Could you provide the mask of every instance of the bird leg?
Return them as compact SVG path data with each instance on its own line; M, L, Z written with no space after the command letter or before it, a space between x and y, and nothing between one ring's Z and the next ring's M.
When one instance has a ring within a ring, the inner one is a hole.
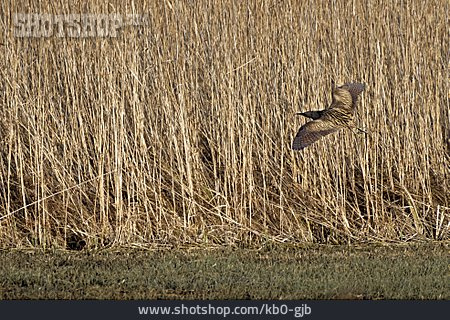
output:
M354 131L355 134L360 134L365 133L363 134L368 134L368 132L361 128L357 127L354 128L358 130L356 132Z

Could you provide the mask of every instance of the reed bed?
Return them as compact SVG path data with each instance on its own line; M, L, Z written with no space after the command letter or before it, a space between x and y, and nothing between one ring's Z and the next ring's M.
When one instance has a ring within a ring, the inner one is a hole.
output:
M0 85L0 238L2 247L99 248L113 246L260 246L270 242L299 243L357 243L368 242L449 241L450 218L450 129L448 73L449 57L447 1L393 1L381 0L359 1L135 1L129 3L90 1L59 2L45 5L22 1L1 4ZM124 27L117 38L18 38L13 36L13 13L61 14L94 13L147 14L145 25ZM324 108L331 102L331 81L341 84L352 81L366 82L367 87L361 96L357 116L358 125L367 129L368 135L356 135L347 130L331 135L299 153L289 149L298 127L306 121L295 116L295 112Z

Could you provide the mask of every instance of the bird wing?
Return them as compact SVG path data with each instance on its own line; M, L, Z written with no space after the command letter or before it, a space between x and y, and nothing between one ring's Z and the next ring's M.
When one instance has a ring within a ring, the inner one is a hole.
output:
M308 122L300 128L295 137L292 145L292 149L297 150L301 150L315 142L321 138L329 134L339 130L339 127L335 127L337 126L331 122L326 120L319 119L312 121Z
M356 108L358 97L365 88L365 83L347 83L333 90L333 105L337 101L341 102L341 107L355 110L354 109Z

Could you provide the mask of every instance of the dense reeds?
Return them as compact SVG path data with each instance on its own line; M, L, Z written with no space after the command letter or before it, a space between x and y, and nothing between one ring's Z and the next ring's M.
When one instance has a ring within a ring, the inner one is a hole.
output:
M0 237L2 247L97 247L113 245L239 245L260 245L268 241L340 243L373 241L392 242L449 239L450 193L450 157L447 1L249 1L139 1L129 5L71 2L43 6L14 2L1 5L0 116ZM118 38L14 38L12 20L14 12L62 14L81 13L147 14L146 26L123 28ZM329 103L332 80L339 84L350 81L366 82L367 87L360 100L356 122L370 133L366 136L344 131L329 136L299 153L289 149L297 129L305 120L294 116L295 112L322 108Z

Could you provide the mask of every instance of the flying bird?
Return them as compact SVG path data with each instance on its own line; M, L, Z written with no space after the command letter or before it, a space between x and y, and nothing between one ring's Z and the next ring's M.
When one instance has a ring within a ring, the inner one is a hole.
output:
M354 118L358 97L365 88L365 84L361 83L348 83L338 87L334 87L332 91L332 102L330 106L323 110L302 112L297 114L314 120L309 122L301 126L295 137L292 146L292 150L301 150L327 135L335 132L343 128L347 128L351 129L355 128ZM357 129L364 132L362 129L358 128Z

